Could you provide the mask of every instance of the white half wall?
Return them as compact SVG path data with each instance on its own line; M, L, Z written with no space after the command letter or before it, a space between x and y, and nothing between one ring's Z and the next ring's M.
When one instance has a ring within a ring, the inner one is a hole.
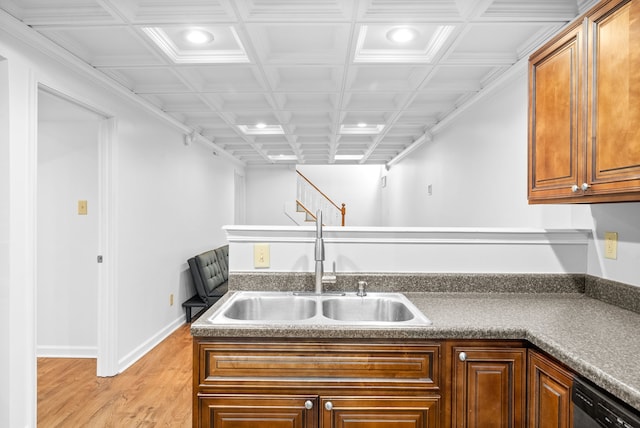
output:
M372 272L399 273L587 273L587 255L590 232L583 230L556 230L501 228L383 228L325 227L323 233L325 248L325 270L330 270L335 260L337 273ZM315 268L314 245L316 232L314 227L225 226L230 247L230 272L313 272ZM253 252L255 243L268 243L270 250L270 268L253 268Z

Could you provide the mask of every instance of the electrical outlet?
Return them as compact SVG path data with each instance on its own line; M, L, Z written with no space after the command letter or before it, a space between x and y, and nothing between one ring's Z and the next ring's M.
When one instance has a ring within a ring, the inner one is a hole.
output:
M172 294L170 294L169 303L170 301L170 306L173 306L174 302L174 295Z
M270 264L269 244L265 243L258 244L254 244L254 268L269 268Z
M615 232L605 232L605 246L604 257L610 259L617 259L617 252L618 234Z

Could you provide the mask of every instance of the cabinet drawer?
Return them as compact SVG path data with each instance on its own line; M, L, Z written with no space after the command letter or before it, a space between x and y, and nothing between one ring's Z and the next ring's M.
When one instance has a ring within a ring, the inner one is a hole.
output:
M438 395L429 397L320 397L320 428L358 428L365 427L388 428L434 428L439 426L440 411Z
M216 395L208 396L198 397L198 407L195 414L200 415L200 419L194 419L194 427L236 428L240 427L263 428L300 428L315 427L318 416L317 403L317 396L294 396ZM311 403L311 408L305 407L305 403Z
M268 384L271 388L285 386L295 388L303 385L306 389L311 385L338 383L342 387L366 384L374 389L378 387L404 389L437 389L440 347L436 345L406 344L362 344L356 343L288 342L250 343L245 342L234 342L200 343L198 348L200 365L197 369L200 385L233 386L240 388L249 383L253 385Z

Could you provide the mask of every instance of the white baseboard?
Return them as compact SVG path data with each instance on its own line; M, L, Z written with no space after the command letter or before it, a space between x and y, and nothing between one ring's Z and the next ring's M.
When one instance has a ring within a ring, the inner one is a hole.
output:
M177 329L185 323L184 315L181 316L162 329L153 336L118 361L118 373L121 373L132 365L165 339Z
M37 357L48 358L97 358L97 346L82 347L80 346L37 346L36 353Z

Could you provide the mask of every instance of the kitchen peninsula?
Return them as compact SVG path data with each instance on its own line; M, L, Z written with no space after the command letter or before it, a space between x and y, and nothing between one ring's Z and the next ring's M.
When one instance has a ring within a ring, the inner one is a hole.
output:
M195 356L199 347L211 342L233 340L239 342L287 343L293 347L299 340L305 343L316 341L322 344L354 343L403 344L421 344L437 346L440 357L432 362L440 365L435 370L441 377L438 393L440 409L448 408L453 393L447 389L451 382L447 373L456 362L455 347L498 347L502 349L536 349L558 361L573 373L588 379L634 407L640 410L640 370L635 356L640 352L640 342L636 340L640 325L640 314L604 302L572 290L572 280L559 285L557 293L488 292L480 293L452 292L405 292L410 300L434 323L430 326L417 328L337 327L281 325L277 326L213 326L207 321L218 305L193 324L192 333L195 338ZM587 278L588 288L601 287L593 279ZM621 286L621 292L638 293L631 287ZM201 360L194 373L202 379L203 373L198 373L198 367L203 368ZM199 387L196 376L193 387Z
M213 325L208 320L230 297L226 297L191 326L194 343L194 426L210 426L216 417L220 427L231 409L290 408L293 426L332 426L357 414L365 418L386 418L405 411L412 426L462 426L487 416L466 406L477 398L483 406L490 395L471 397L484 387L481 380L497 381L506 397L496 407L509 426L521 426L536 416L533 410L536 382L550 367L565 390L558 395L558 414L567 420L561 409L569 407L572 377L587 379L640 411L640 369L635 357L640 353L640 343L636 338L640 327L639 288L580 273L579 258L585 256L589 235L583 231L487 230L457 229L444 232L433 230L327 230L327 260L336 259L338 266L365 266L376 246L383 258L408 252L415 255L416 263L430 264L431 272L385 272L384 262L375 261L383 272L339 272L335 288L356 292L358 280L367 280L369 290L402 292L433 323L428 326L405 327L296 325L290 322L277 325ZM248 249L256 242L271 242L272 264L287 254L299 254L285 262L297 267L305 264L300 260L312 260L298 246L312 230L278 231L279 239L270 239L267 229L227 228L231 249L230 290L283 291L313 290L313 275L307 272L266 272L247 269ZM515 260L516 271L467 273L470 264L477 263L482 253ZM460 272L441 273L439 266L454 266L449 254L475 253L478 257L455 259ZM380 416L380 408L388 409L393 415ZM284 240L296 249L287 253ZM249 366L260 361L257 372ZM424 253L441 255L425 259Z

